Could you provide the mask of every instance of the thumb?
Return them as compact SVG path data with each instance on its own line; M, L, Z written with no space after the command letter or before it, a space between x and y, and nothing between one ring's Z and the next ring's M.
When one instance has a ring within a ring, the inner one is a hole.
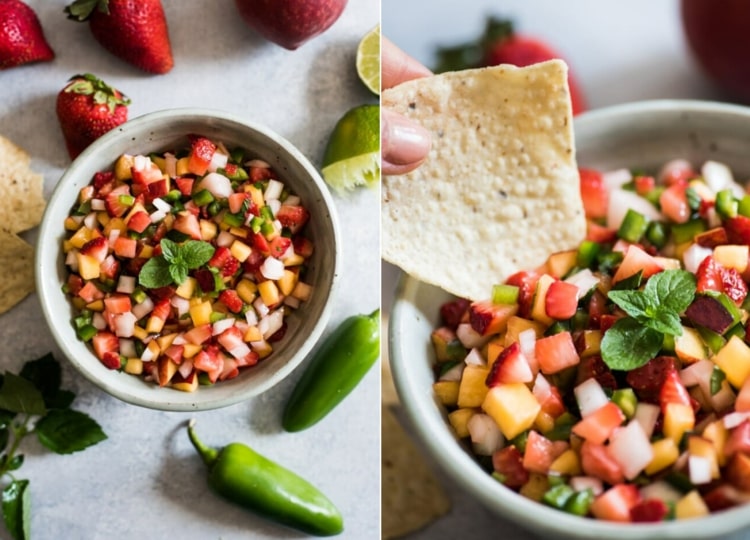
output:
M418 167L428 155L431 147L431 133L418 124L399 114L383 108L381 116L381 156L383 173L387 175L404 174Z

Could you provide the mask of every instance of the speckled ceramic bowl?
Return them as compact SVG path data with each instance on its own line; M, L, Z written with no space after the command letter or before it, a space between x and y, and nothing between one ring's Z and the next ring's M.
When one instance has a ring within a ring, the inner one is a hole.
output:
M433 379L430 333L438 324L440 305L451 298L449 294L406 276L400 284L389 325L389 349L394 379L405 410L424 446L443 470L490 510L535 532L542 538L569 537L593 539L714 539L750 526L750 508L735 508L699 519L648 524L616 524L573 516L529 500L504 487L480 468L463 445L458 442L448 426L445 409L437 400L431 389ZM578 165L596 167L604 170L625 167L651 169L672 158L684 157L699 165L708 158L723 161L743 176L750 177L750 108L697 101L654 101L621 105L585 113L574 120Z
M330 315L332 299L338 280L340 262L338 222L332 197L312 164L290 143L269 129L240 117L220 111L199 109L175 109L156 112L133 119L98 139L73 162L61 178L49 202L40 228L36 254L36 285L44 314L60 349L77 370L103 390L124 401L141 406L165 410L190 411L217 408L233 404L268 390L291 372L313 348L324 330ZM308 266L306 280L314 288L312 298L287 316L288 327L285 337L274 345L273 353L256 366L243 370L238 377L209 386L200 386L195 392L184 392L145 381L139 377L105 367L86 344L77 339L71 320L73 313L70 302L61 289L67 275L62 248L65 233L62 222L72 209L81 188L90 183L95 172L112 168L116 158L123 153L144 154L187 145L186 135L198 133L231 146L239 146L247 149L274 167L292 191L299 195L311 215L305 232L315 244L315 251Z

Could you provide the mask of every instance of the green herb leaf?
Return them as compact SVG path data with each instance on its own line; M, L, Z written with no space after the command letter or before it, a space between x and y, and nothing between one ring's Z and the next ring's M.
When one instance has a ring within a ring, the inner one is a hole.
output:
M169 266L169 273L172 279L175 283L180 284L184 282L188 276L188 270L184 263L178 264L174 263Z
M162 238L160 245L164 259L170 262L175 262L179 257L180 251L180 247L178 244L167 238Z
M673 311L660 305L650 310L651 317L639 322L645 326L662 333L674 336L680 336L683 332L681 321L679 315Z
M67 454L82 450L108 438L97 422L83 412L70 409L56 409L51 411L36 424L35 431L40 442L49 449L59 454Z
M630 316L641 322L651 318L655 305L651 302L649 297L642 291L638 290L611 290L608 295L609 299L613 302Z
M17 454L10 457L3 454L3 468L7 471L14 471L19 469L22 465L24 461L24 454Z
M688 271L675 269L661 272L654 275L648 280L643 292L656 304L667 308L678 314L684 312L693 300L696 288L696 283L694 275Z
M46 399L59 391L61 383L61 367L52 354L48 354L35 360L26 362L19 375L31 382L42 394Z
M22 377L11 373L6 373L0 391L0 408L17 413L24 413L32 415L44 415L47 411L42 394L33 383Z
M602 359L610 369L629 371L645 364L659 354L663 341L663 335L654 329L641 325L634 319L625 317L620 319L605 333L601 343Z
M710 389L711 395L717 394L721 389L723 382L726 378L724 371L716 365L713 368L710 379Z
M30 494L28 488L29 484L28 480L12 480L2 491L2 508L4 521L7 529L15 540L24 540L30 538Z
M142 268L139 274L139 284L147 288L158 288L171 284L173 279L170 270L170 263L160 256L149 258Z
M215 249L209 242L191 240L184 243L181 247L181 251L182 259L189 269L196 269L209 261L214 253Z

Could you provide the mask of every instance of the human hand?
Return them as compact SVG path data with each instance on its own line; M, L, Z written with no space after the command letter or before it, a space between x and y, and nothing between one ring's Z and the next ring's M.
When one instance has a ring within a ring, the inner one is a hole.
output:
M381 113L381 152L382 170L385 175L404 174L418 167L426 158L431 146L431 134L420 125L399 114L384 108ZM382 79L382 85L385 90L406 81L432 75L431 71L401 50L386 38L382 37L381 47Z

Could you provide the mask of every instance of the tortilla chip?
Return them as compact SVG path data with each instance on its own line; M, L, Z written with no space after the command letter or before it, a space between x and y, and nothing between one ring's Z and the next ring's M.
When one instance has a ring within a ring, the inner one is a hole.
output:
M0 230L0 266L3 270L4 277L0 282L0 314L9 310L22 300L35 289L34 272L34 251L32 246L14 234Z
M451 504L449 499L430 468L425 463L424 456L418 449L388 407L383 406L381 423L382 435L382 481L381 485L382 501L382 538L386 540L400 537L424 527L449 511Z
M517 270L535 268L543 264L550 253L575 248L585 236L585 218L579 190L579 177L576 164L566 64L558 59L523 68L506 65L438 75L410 81L382 93L382 105L414 119L433 133L433 146L427 159L417 170L405 175L384 177L382 193L382 257L422 281L436 285L453 294L473 300L489 298L493 284L500 283Z
M6 138L0 136L0 228L15 234L32 228L40 223L46 204L43 195L43 177L30 169L30 156L22 149Z

